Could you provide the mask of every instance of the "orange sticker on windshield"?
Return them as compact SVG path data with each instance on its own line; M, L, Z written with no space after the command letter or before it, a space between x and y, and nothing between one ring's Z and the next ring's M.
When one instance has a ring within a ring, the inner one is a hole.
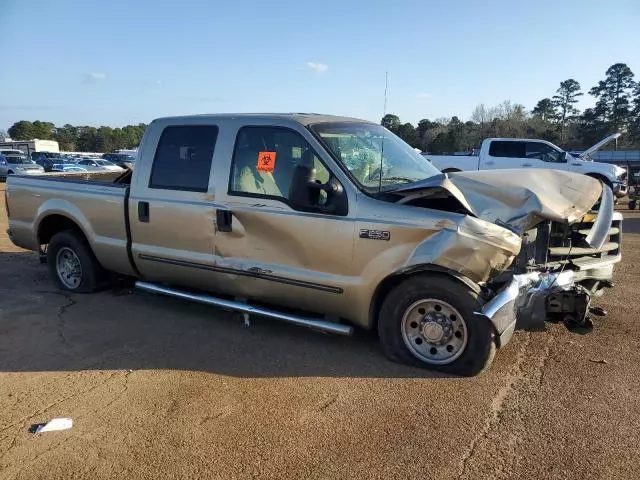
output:
M275 167L276 156L276 152L262 151L258 154L257 167L258 172L273 172Z

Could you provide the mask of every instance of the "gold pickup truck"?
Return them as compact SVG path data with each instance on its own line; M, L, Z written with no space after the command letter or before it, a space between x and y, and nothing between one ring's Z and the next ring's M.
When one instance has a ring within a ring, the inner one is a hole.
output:
M327 332L350 335L354 326L378 331L383 352L392 360L460 375L476 375L490 364L496 349L506 344L517 326L539 325L552 314L580 322L588 315L590 299L611 284L613 265L620 260L621 216L613 211L613 194L597 180L578 174L548 170L499 170L442 174L426 159L382 126L357 119L313 114L230 114L162 118L151 122L140 145L134 169L112 180L11 175L6 190L10 237L17 246L39 252L58 288L83 294L105 288L112 273L135 278L137 289L236 310L245 314L273 318Z

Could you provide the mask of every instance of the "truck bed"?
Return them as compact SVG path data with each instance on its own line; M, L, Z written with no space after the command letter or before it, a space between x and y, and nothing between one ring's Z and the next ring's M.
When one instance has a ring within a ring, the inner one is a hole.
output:
M127 256L127 203L129 192L129 185L125 183L113 183L114 178L121 174L111 172L85 174L48 174L37 176L10 176L7 182L7 206L10 212L9 235L14 243L23 248L37 251L48 242L47 230L61 222L70 228L78 228L84 233L100 263L107 269L124 273L131 272L131 266Z

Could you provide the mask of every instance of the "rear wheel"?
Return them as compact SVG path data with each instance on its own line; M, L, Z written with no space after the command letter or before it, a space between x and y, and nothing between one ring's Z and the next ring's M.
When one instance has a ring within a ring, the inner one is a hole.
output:
M487 319L474 315L480 307L476 293L456 280L440 275L428 276L424 275L406 280L391 291L384 301L379 314L378 327L381 345L386 356L393 361L458 375L471 376L479 374L491 364L496 348L491 324Z
M47 262L52 279L59 289L81 293L90 293L106 286L106 272L98 262L84 236L74 230L67 230L55 234L51 239L47 248Z

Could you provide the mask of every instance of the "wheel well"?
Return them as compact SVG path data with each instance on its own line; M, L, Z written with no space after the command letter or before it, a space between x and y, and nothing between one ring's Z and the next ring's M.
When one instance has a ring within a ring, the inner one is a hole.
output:
M38 241L39 245L48 244L51 239L55 234L65 230L73 230L84 236L84 234L80 227L72 220L62 215L55 214L45 217L41 222L38 229Z
M597 173L596 173L591 172L586 174L586 175L599 180L603 182L607 186L611 187L611 183L609 179L607 179L604 175Z
M371 300L369 316L369 323L374 330L377 326L378 320L378 314L384 300L391 290L404 281L415 276L424 275L448 277L458 282L471 289L480 295L481 291L479 286L465 277L458 275L457 273L436 265L424 265L416 269L399 274L394 274L387 277L378 285Z

